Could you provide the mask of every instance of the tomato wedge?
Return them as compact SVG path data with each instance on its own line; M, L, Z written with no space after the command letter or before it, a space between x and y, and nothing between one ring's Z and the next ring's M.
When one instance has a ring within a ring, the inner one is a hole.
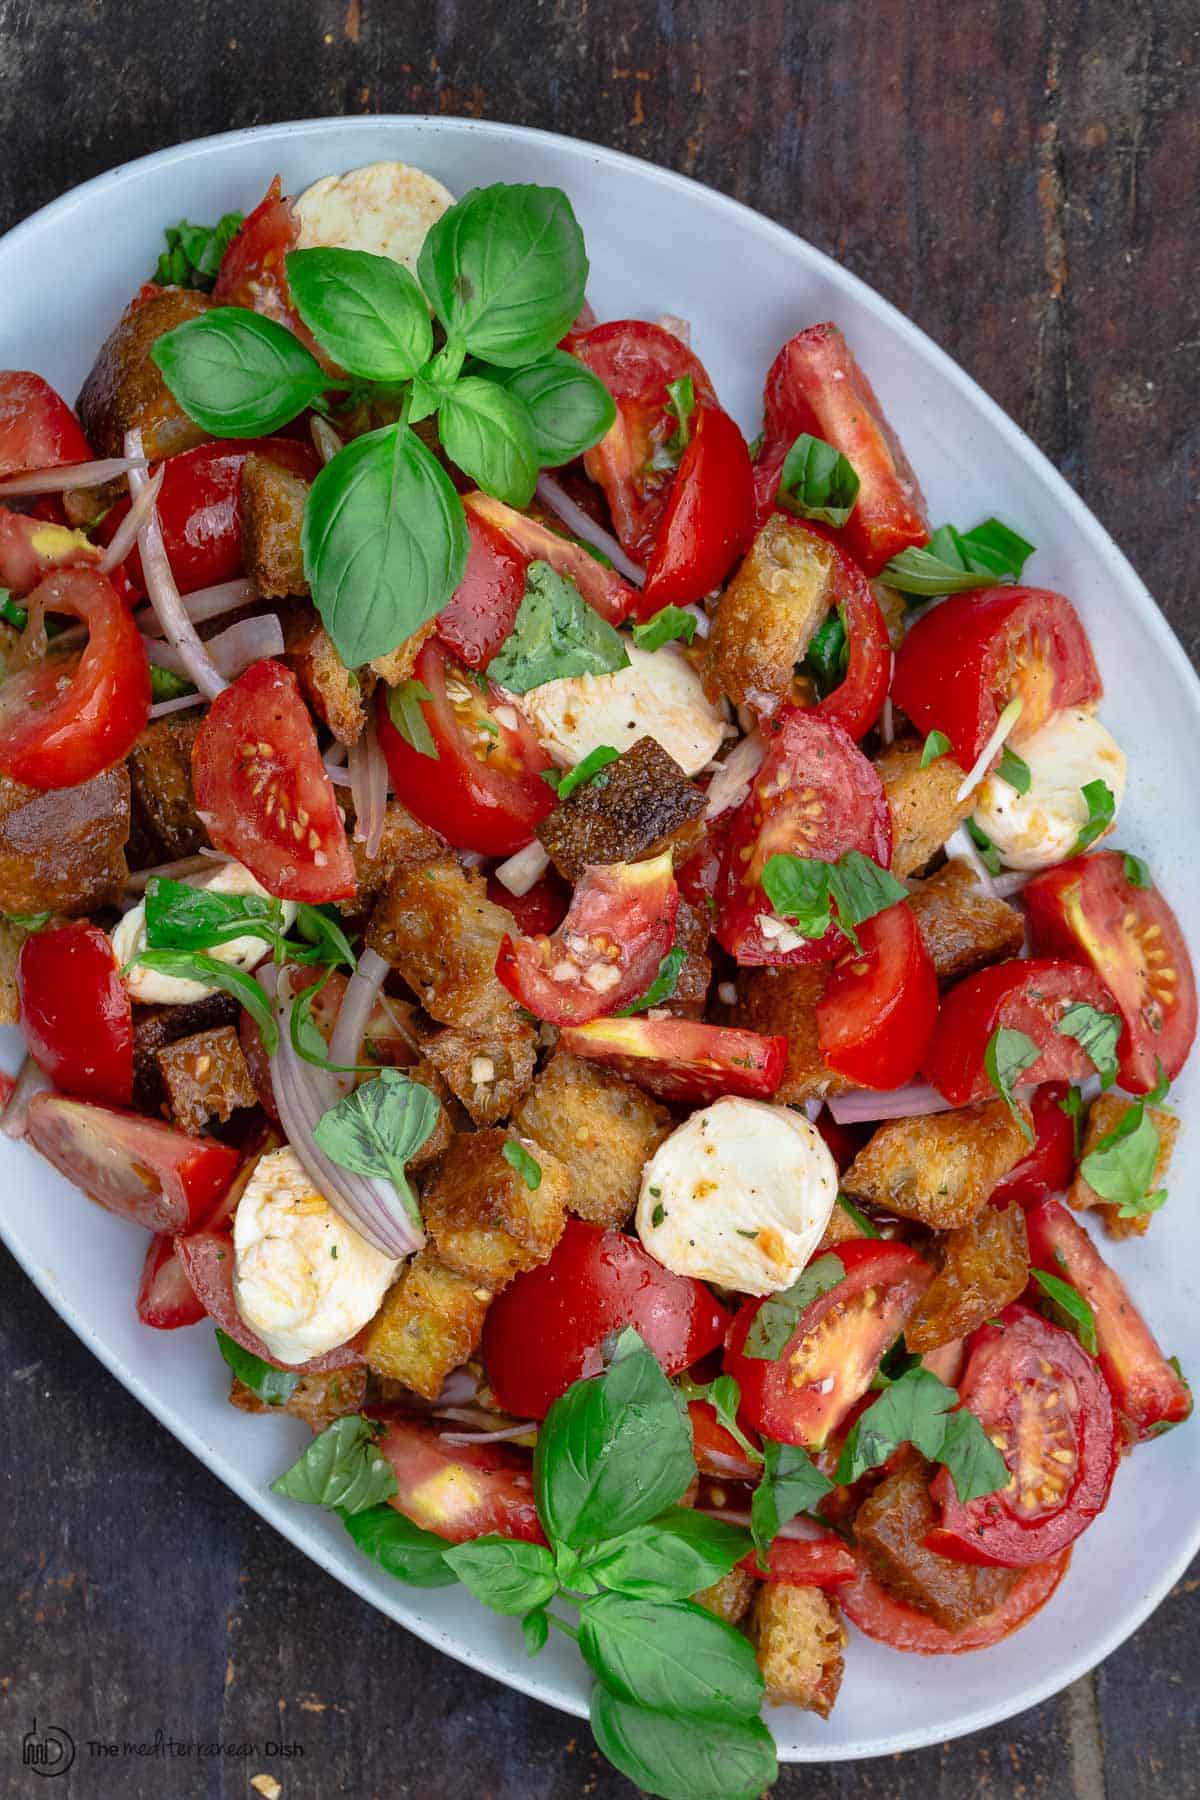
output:
M1027 1034L1040 1053L1037 1061L1021 1073L1020 1084L1033 1086L1050 1081L1080 1082L1095 1073L1093 1063L1076 1040L1055 1030L1068 1006L1081 1001L1102 1012L1113 1012L1113 998L1098 976L1076 963L1045 959L1015 959L990 966L961 980L943 996L932 1047L924 1062L924 1076L955 1107L995 1095L985 1067L985 1054L994 1032L1001 1026Z
M302 336L309 345L312 341L293 308L286 273L286 254L297 245L301 227L291 200L282 195L281 179L277 174L264 197L245 220L225 251L212 295L215 305L240 307L256 311Z
M496 966L497 976L510 993L537 1017L557 1026L580 1025L638 999L652 983L674 940L679 898L668 852L636 864L597 865L586 870L560 928L550 936L503 938Z
M1178 1369L1167 1360L1123 1282L1100 1254L1086 1231L1057 1200L1044 1199L1025 1214L1033 1265L1071 1283L1090 1305L1095 1320L1099 1363L1119 1409L1139 1439L1147 1439L1191 1416L1193 1402L1190 1388Z
M648 619L664 605L699 601L721 582L749 545L754 526L753 478L748 449L739 426L722 409L701 402L691 416L690 435L661 518L637 611L640 619Z
M701 1106L728 1094L769 1100L782 1082L789 1043L785 1035L767 1036L752 1031L712 1025L681 1018L607 1018L579 1027L564 1027L562 1046L573 1054L610 1066L665 1102Z
M742 1387L740 1418L764 1436L788 1443L820 1448L867 1389L884 1353L900 1334L910 1313L934 1275L932 1267L904 1245L866 1239L841 1242L833 1253L843 1262L844 1279L806 1308L777 1360L756 1359L743 1351L747 1334L765 1300L756 1298L744 1301L728 1333L724 1367Z
M1019 1303L1008 1306L996 1322L982 1326L969 1340L966 1366L958 1388L963 1406L973 1412L1004 1457L1012 1478L1006 1489L965 1503L959 1500L948 1469L939 1468L929 1492L941 1509L941 1522L925 1537L926 1548L964 1562L1018 1568L1042 1562L1074 1542L1106 1505L1118 1459L1119 1435L1112 1395L1096 1364L1072 1334Z
M835 966L815 1011L821 1058L833 1069L861 1086L893 1090L914 1078L932 1039L938 1011L938 986L934 967L908 902L901 902L867 920L856 929L862 949L845 955Z
M388 1503L418 1525L456 1544L488 1533L537 1544L546 1542L537 1514L529 1458L507 1445L453 1446L445 1443L438 1428L391 1407L374 1407L368 1413L386 1427L378 1447L392 1465L399 1489Z
M1025 1568L1000 1606L957 1633L951 1631L896 1597L864 1567L859 1569L855 1581L839 1589L838 1599L848 1619L865 1635L898 1651L925 1655L956 1654L992 1647L1025 1625L1049 1601L1069 1567L1072 1552L1068 1547L1045 1561Z
M153 1329L164 1330L180 1329L198 1323L206 1317L205 1309L190 1282L176 1251L174 1238L168 1234L151 1237L140 1276L136 1302L137 1315L141 1323Z
M1074 1126L1062 1106L1068 1090L1067 1082L1055 1081L1039 1086L1030 1099L1035 1142L1033 1150L999 1182L990 1195L990 1203L1002 1209L1013 1201L1027 1207L1049 1193L1061 1192L1070 1184L1075 1167Z
M825 323L804 330L782 347L768 374L764 391L764 434L754 473L759 525L773 509L786 456L798 436L805 432L828 442L845 455L859 477L860 486L854 509L839 535L869 577L878 574L886 562L905 548L926 543L930 535L925 505L917 480L866 376L836 325Z
M488 518L469 507L466 512L470 549L463 579L436 620L437 637L459 661L471 669L484 669L510 634L524 594L528 560Z
M765 1575L759 1570L757 1553L749 1553L737 1566L745 1572L769 1583L839 1589L858 1578L859 1566L853 1553L837 1535L831 1532L816 1532L812 1537L798 1538L777 1536L770 1545L767 1554L767 1571Z
M1159 1062L1171 1080L1177 1076L1190 1054L1197 1027L1197 993L1191 958L1176 916L1159 889L1136 886L1128 877L1125 858L1120 851L1108 850L1081 856L1032 878L1023 894L1035 947L1044 953L1089 965L1114 996L1125 1023L1119 1045L1119 1078L1122 1086L1134 1093L1150 1092L1157 1080Z
M16 969L22 1022L31 1057L59 1090L73 1096L115 1105L128 1105L132 1097L134 1067L132 1009L107 933L87 922L79 922L34 933L23 944Z
M763 927L763 917L773 923L771 905L760 884L763 869L770 856L783 853L832 862L851 849L865 853L885 868L890 861L892 844L891 816L876 770L842 727L786 703L770 721L768 751L745 800L729 825L721 876L716 937L739 964L806 964L831 959L846 942L835 925L825 935L785 949Z
M16 599L24 598L47 576L59 569L91 566L99 562L102 552L82 531L71 529L59 520L0 507L0 582Z
M303 1374L324 1372L361 1363L362 1357L352 1344L341 1345L303 1363L286 1365L275 1358L262 1340L243 1320L236 1304L233 1281L235 1258L232 1236L227 1229L204 1229L174 1238L174 1247L185 1275L203 1309L216 1325L244 1349L276 1368L287 1368Z
M843 682L813 708L816 715L842 727L856 740L864 736L879 719L892 677L893 658L887 626L877 600L861 570L835 545L837 553L830 592L843 620L848 648L847 670Z
M0 477L92 460L92 451L70 407L42 376L30 371L0 370Z
M562 921L570 904L571 888L555 870L551 870L522 895L515 895L492 874L487 877L488 898L511 913L521 934L526 937L552 933Z
M1085 628L1070 601L1056 592L1022 587L1002 587L950 596L912 626L898 654L892 686L893 697L922 735L936 728L950 737L956 759L968 770L983 750L1005 705L1020 697L1023 709L1010 737L1015 745L1028 738L1061 708L1088 705L1100 699L1104 690Z
M197 809L204 818L215 846L238 858L273 896L316 904L348 897L357 890L354 866L330 780L321 759L312 719L302 699L295 675L278 662L266 658L253 664L213 702L197 733L193 749L193 784Z
M549 1261L518 1277L493 1300L485 1321L482 1351L488 1378L503 1409L519 1418L541 1418L573 1381L601 1371L604 1341L632 1324L670 1376L692 1366L721 1343L730 1319L701 1282L666 1270L632 1237L571 1217Z
M757 1482L761 1473L761 1465L751 1462L737 1439L718 1422L714 1408L707 1401L688 1401L688 1412L693 1438L693 1452L699 1472L710 1476L749 1483Z
M525 570L533 559L545 561L560 574L574 582L583 598L608 622L617 626L630 614L638 600L637 590L622 579L615 570L604 565L582 545L488 495L473 491L462 498L469 524L473 517L491 526L522 557Z
M43 790L76 786L112 767L127 755L147 721L152 696L146 655L131 616L106 578L88 570L70 569L49 577L30 598L31 620L43 611L75 618L86 625L89 639L83 653L55 656L52 651L40 661L9 676L0 690L0 770L15 780Z
M380 686L376 704L377 729L395 794L418 819L439 831L454 846L504 858L530 842L536 826L554 807L556 798L540 774L552 765L523 715L483 676L476 681L464 673L435 638L424 645L414 667L414 678L424 685L431 698L418 702L433 744L434 756L418 751L397 729L388 710L389 689Z

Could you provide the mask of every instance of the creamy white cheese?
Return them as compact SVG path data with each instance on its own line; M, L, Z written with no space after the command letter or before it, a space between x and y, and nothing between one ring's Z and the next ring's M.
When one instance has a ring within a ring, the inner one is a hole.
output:
M195 1003L218 991L214 987L137 967L130 970L123 978L131 998L141 1003L168 1005ZM267 897L267 892L244 865L234 862L214 866L213 873L188 878L187 885L230 895ZM124 915L112 933L112 944L119 967L146 949L145 901L141 902ZM268 950L263 938L246 936L212 948L204 954L244 970L252 970ZM284 926L289 929L296 916L295 903L283 901Z
M359 250L401 261L415 276L418 256L429 228L454 202L454 196L435 178L402 162L382 161L318 180L303 193L295 205L300 224L299 248L331 247Z
M1064 708L1016 749L1031 773L1029 790L1023 795L993 770L979 788L974 817L1008 867L1021 870L1048 868L1069 857L1088 816L1088 805L1082 787L1099 779L1111 790L1118 811L1124 795L1127 762L1115 740L1094 714L1081 708Z
M629 666L611 674L573 677L546 683L527 692L518 702L547 753L559 767L572 767L599 746L607 745L623 752L644 735L655 739L691 777L708 765L726 736L722 712L707 699L699 677L678 646L669 643L653 653L628 644Z

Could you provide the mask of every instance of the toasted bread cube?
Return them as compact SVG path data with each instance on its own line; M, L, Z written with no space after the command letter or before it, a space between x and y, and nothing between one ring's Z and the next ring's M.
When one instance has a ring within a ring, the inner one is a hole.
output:
M543 1070L512 1119L515 1127L563 1163L569 1178L568 1206L573 1213L592 1223L614 1229L624 1226L636 1207L644 1165L673 1127L668 1109L625 1079L593 1063L558 1050Z
M939 979L947 982L1019 953L1024 943L1024 921L1018 910L1002 900L979 891L970 865L960 858L949 861L909 895L912 912Z
M15 1025L20 1022L20 1003L16 974L20 953L28 933L5 918L0 918L0 1024Z
M241 485L242 543L245 574L255 583L261 596L273 598L310 593L304 572L301 539L305 507L311 483L265 456L251 451L242 465Z
M418 656L424 645L436 630L436 619L430 619L391 651L373 660L369 666L369 671L393 688L411 677Z
M818 1256L833 1248L838 1244L867 1236L843 1205L835 1204L814 1255Z
M473 1280L446 1267L428 1247L411 1259L368 1327L363 1350L369 1368L429 1400L436 1399L449 1373L463 1364L479 1344L491 1291Z
M994 1187L1028 1152L1032 1138L1026 1138L1001 1098L970 1107L916 1118L887 1121L878 1128L842 1177L846 1193L938 1230L950 1230L968 1223L986 1203ZM1021 1109L1028 1124L1028 1108Z
M815 1010L826 985L829 970L823 965L789 967L767 967L741 971L737 981L738 1003L729 1013L729 1022L767 1035L782 1034L788 1037L788 1055L783 1080L773 1099L779 1104L800 1104L810 1098L841 1094L854 1085L830 1069L820 1054Z
M942 1268L925 1292L904 1329L905 1345L913 1353L923 1353L971 1333L1021 1294L1029 1281L1029 1256L1024 1214L1019 1204L1003 1208L985 1204L969 1223L948 1233L943 1242Z
M693 1601L730 1625L738 1625L748 1610L753 1597L756 1584L754 1577L741 1568L736 1566L714 1584L692 1596Z
M236 1109L258 1105L258 1096L234 1026L225 1025L176 1040L158 1051L156 1059L174 1122L189 1135L200 1135L213 1116L225 1123Z
M226 1025L237 1027L241 1012L240 1003L230 994L218 991L198 1001L175 1005L135 1005L133 1011L134 1105L140 1110L153 1113L161 1110L166 1093L157 1055L166 1047L195 1034Z
M541 1179L530 1189L523 1174L504 1155L505 1146L515 1134L492 1128L457 1136L427 1185L423 1197L423 1216L441 1260L450 1268L495 1293L520 1273L547 1260L562 1234L570 1190L569 1173L556 1156L531 1140L517 1140L537 1164Z
M440 1102L441 1110L430 1138L408 1159L407 1168L418 1171L430 1168L444 1156L455 1136L455 1124L452 1115L455 1105L454 1098L442 1075L427 1058L421 1058L417 1063L403 1068L407 1078L426 1087Z
M340 743L351 745L357 742L366 726L363 683L356 672L346 668L314 609L306 604L283 611L285 661L296 675L307 703Z
M491 1125L508 1116L526 1093L532 1083L536 1059L536 1034L530 1026L518 1021L514 1030L506 1029L482 1032L467 1032L450 1026L425 1041L424 1050L429 1062L441 1072L451 1090L476 1125Z
M705 651L704 676L706 691L714 702L725 694L738 705L749 703L762 711L764 697L776 701L791 695L796 667L829 609L831 576L837 555L829 544L795 520L777 511L767 520L717 605Z
M398 801L393 799L387 802L383 829L376 855L368 858L364 843L355 836L353 805L347 805L347 833L357 881L355 897L337 903L342 914L359 917L370 912L384 893L395 870L402 865L426 862L445 854L446 846L439 834L422 824Z
M213 303L205 294L176 287L166 287L130 304L102 346L80 392L76 409L83 430L97 457L123 457L125 432L135 427L142 431L143 453L154 462L209 440L211 434L192 421L171 393L150 352L160 336L209 310Z
M359 1412L366 1398L367 1370L366 1365L357 1365L327 1372L300 1376L297 1387L281 1407L264 1401L234 1376L229 1397L231 1404L240 1410L256 1414L282 1412L302 1420L316 1433L323 1431L338 1418Z
M454 856L446 855L418 864L402 864L395 872L368 928L367 942L397 969L433 1018L443 1023L481 1031L496 1030L502 1021L517 1021L515 1003L494 974L503 935L513 932L512 914L488 900L484 879L476 872L465 870Z
M874 761L892 815L893 837L892 872L902 880L926 865L972 809L973 795L960 800L955 797L966 773L950 756L941 756L924 769L920 768L923 746L917 740L905 738L884 749Z
M859 1508L854 1521L855 1542L878 1580L897 1597L952 1632L959 1632L999 1606L1011 1590L1018 1576L1015 1570L977 1566L947 1558L925 1548L924 1539L937 1523L937 1509L929 1493L932 1467L915 1453L877 1487Z
M749 1633L765 1685L767 1698L774 1703L788 1702L828 1718L841 1686L848 1635L837 1609L820 1588L774 1583L760 1584L750 1611Z
M1101 1218L1106 1234L1116 1239L1145 1234L1154 1215L1151 1211L1122 1219L1118 1204L1106 1201L1090 1185L1079 1168L1067 1195L1069 1205L1076 1210L1095 1210ZM1116 1128L1133 1103L1124 1096L1110 1093L1098 1095L1089 1109L1081 1162L1097 1148L1103 1138ZM1173 1114L1158 1107L1146 1107L1146 1114L1153 1123L1159 1135L1159 1152L1148 1190L1152 1193L1164 1185L1179 1130L1179 1119Z
M652 737L642 737L589 781L574 789L535 830L556 868L571 883L577 882L588 865L635 861L661 851L704 814L705 798L666 750Z
M125 849L131 828L130 783L127 769L120 765L77 786L46 791L30 788L0 774L0 912L11 914L58 912L73 916L92 912L119 899L129 875Z
M192 783L192 751L200 720L198 715L150 721L137 740L128 758L134 816L148 837L160 861L171 861L195 855L210 839L196 809Z
M660 1003L663 1010L678 1016L703 1019L714 966L708 951L710 936L709 915L681 898L676 918L675 946L683 948L685 955L677 975L673 993Z

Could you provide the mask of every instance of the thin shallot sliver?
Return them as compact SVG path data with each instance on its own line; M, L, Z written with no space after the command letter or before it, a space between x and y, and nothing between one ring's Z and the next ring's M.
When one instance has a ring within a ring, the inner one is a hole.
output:
M494 873L500 884L516 897L524 896L545 874L549 866L550 859L540 842L534 840L496 867Z
M255 584L247 578L239 578L197 591L181 598L184 608L193 624L205 623L256 601L260 598ZM162 635L162 626L153 608L145 605L135 615L135 623L144 635L158 637Z
M537 494L578 539L603 552L622 576L638 588L645 584L645 571L629 557L615 537L595 522L585 510L574 502L558 482L544 472L537 480Z
M143 487L119 526L98 565L99 573L106 574L123 562L134 546L139 532L154 507L165 476L165 463Z
M148 467L147 460L140 455L135 458L128 457L99 459L82 464L60 465L36 471L27 472L0 480L0 498L66 492L76 489L96 487L136 469L143 471Z
M186 667L185 671L206 699L213 699L229 685L212 660L185 609L171 570L156 508L152 508L138 535L138 545L149 599L161 623L165 637L181 651ZM141 460L143 448L140 429L126 432L125 447L129 460ZM128 476L131 494L135 502L148 480L144 467L131 467Z

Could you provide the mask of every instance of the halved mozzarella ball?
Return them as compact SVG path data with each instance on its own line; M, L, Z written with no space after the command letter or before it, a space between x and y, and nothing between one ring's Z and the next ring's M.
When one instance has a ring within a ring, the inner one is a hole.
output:
M559 767L572 767L600 745L624 751L644 735L655 739L691 777L710 762L726 736L723 714L706 697L699 676L677 646L667 644L654 653L628 645L629 666L610 674L573 677L546 683L527 692L519 701L545 750Z
M454 197L435 177L402 162L382 161L318 180L301 195L295 206L300 223L299 248L347 248L384 256L403 263L415 276L419 252L429 229L454 202Z
M1030 787L1023 795L994 771L985 777L978 792L974 818L1010 869L1035 870L1053 866L1070 856L1090 811L1082 789L1088 784L1101 779L1114 794L1114 820L1124 795L1127 762L1116 741L1092 712L1079 708L1062 709L1019 746L1019 755L1029 767Z
M176 1005L193 1003L219 991L214 987L192 980L170 976L135 966L123 978L131 998L144 1004ZM213 873L189 878L186 885L231 895L267 897L267 892L243 864L232 862L214 866ZM144 900L123 916L111 935L114 953L121 967L147 948ZM247 936L216 946L204 953L216 959L247 971L253 969L268 950L262 937ZM283 901L282 914L285 929L290 927L297 913L294 902Z
M374 1248L347 1224L313 1185L293 1149L288 1146L261 1157L237 1207L234 1223L234 1298L241 1317L281 1363L299 1364L347 1342L375 1315L400 1266Z
M790 1108L727 1096L690 1116L658 1149L645 1167L636 1217L637 1230L646 1249L668 1269L748 1294L762 1295L789 1288L810 1259L827 1226L837 1196L838 1178L833 1156L814 1126Z

